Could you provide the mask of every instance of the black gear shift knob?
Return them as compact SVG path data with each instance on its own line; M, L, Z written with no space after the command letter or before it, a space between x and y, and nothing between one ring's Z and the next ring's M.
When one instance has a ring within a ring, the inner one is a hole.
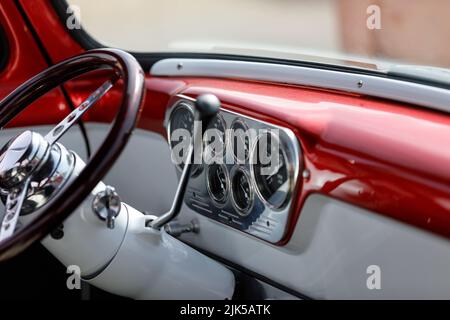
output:
M215 95L211 94L204 94L199 96L198 97L195 104L195 105L197 113L198 119L202 121L210 119L218 113L221 105L220 101Z

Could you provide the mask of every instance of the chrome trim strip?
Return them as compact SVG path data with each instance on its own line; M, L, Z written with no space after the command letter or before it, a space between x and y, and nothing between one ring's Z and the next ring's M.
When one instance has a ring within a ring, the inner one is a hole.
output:
M450 90L406 81L392 79L369 75L354 74L346 72L326 70L314 68L266 63L225 60L203 59L163 59L154 64L150 70L150 74L154 76L190 76L224 78L254 80L284 83L332 89L373 96L417 105L450 113Z

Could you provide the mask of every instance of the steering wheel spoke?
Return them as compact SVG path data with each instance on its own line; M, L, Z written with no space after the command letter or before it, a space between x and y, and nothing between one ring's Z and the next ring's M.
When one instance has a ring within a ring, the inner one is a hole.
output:
M21 185L15 188L8 194L5 205L6 209L3 218L0 229L0 242L10 237L14 234L20 213L29 188L30 182L30 178Z
M116 80L115 78L106 81L75 109L67 116L47 134L44 138L50 145L52 145L61 138L64 134L73 124L77 122L82 115L87 111L100 99L112 88Z

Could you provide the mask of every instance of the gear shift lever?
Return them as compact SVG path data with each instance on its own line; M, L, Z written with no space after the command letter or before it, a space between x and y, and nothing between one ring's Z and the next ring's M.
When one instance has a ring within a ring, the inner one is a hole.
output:
M202 137L210 121L218 112L220 108L220 101L215 95L209 94L205 94L198 97L195 103L195 118L193 134L193 138L191 142L180 179L173 203L170 210L150 223L151 227L158 229L160 228L175 218L179 213L181 209L185 193L189 180L193 163L196 157L202 157Z

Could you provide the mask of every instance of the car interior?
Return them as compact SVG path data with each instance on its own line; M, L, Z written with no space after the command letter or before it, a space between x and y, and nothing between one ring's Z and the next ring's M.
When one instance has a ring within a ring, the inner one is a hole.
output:
M306 54L274 47L280 43L294 43L296 25L294 8L305 8L305 25L336 11L344 21L339 31L351 29L346 19L354 9L366 23L368 5L355 1L277 1L216 3L167 1L96 2L77 0L10 0L0 2L0 210L0 285L5 298L92 300L161 299L244 300L379 299L450 299L450 79L448 51L439 57L419 52L401 27L391 28L389 20L383 20L386 37L356 39L356 29L342 43L389 40L394 53L395 34L424 60L395 56L325 55L313 51L323 42L330 48L334 40L312 28L297 31L299 39L308 39ZM382 19L405 21L394 4L380 4ZM421 10L420 17L449 8L446 2L434 9L431 1ZM262 33L252 30L278 16L287 24L272 24ZM443 22L442 30L434 32L433 39L448 39L450 25ZM325 16L323 30L337 30ZM263 48L264 37L273 37L272 47ZM235 26L222 27L223 20ZM166 36L171 42L163 45Z

